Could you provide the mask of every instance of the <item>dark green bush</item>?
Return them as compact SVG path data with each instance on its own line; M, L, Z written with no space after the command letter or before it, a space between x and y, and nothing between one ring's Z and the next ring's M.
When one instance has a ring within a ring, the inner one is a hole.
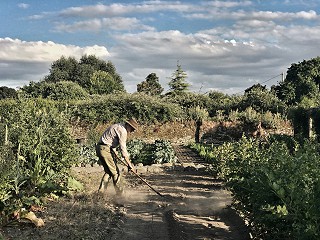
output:
M83 100L88 98L89 96L88 92L79 85L78 83L69 81L61 81L56 83L43 81L37 83L31 82L28 86L24 86L21 90L22 94L23 95L27 97L38 98L38 97L50 99L55 100Z

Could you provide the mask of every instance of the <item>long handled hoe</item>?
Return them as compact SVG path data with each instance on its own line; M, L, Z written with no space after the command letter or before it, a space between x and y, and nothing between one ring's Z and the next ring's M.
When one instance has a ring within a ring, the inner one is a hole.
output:
M135 172L130 168L130 171L143 182L151 189L160 196L162 197L166 197L163 195L155 189L143 178L138 174ZM127 163L121 159L117 156L116 156L118 160L122 162L126 167L127 165Z

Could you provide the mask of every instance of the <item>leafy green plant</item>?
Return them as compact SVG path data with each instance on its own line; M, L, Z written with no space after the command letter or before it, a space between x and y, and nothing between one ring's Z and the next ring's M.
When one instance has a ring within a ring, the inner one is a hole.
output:
M0 178L1 183L0 192L0 200L3 210L6 215L12 213L15 209L30 205L33 200L36 204L41 196L52 191L61 191L68 186L66 180L70 167L78 160L75 142L70 135L68 127L68 116L63 112L59 112L55 105L50 101L38 99L33 101L29 99L12 102L6 101L0 104L0 112L3 113L2 124L7 125L8 133L1 151L1 164L3 173ZM13 106L15 107L3 109L5 105ZM10 160L10 169L7 165Z
M141 163L145 165L155 164L155 163L159 164L166 163L173 163L177 160L176 159L175 153L171 144L170 141L166 140L162 140L158 139L153 143L147 143L141 140L137 139L128 142L128 150L131 159L134 164Z
M152 149L151 154L152 163L162 164L163 163L172 163L176 162L176 158L174 150L170 142L171 141L159 139L155 141L155 142Z
M228 188L232 191L235 207L247 220L252 231L252 234L255 239L318 239L320 233L319 222L320 211L318 198L320 195L320 182L319 178L320 170L320 147L318 143L308 142L297 144L295 140L284 137L270 139L268 143L262 143L256 140L243 137L240 141L231 143L224 143L223 145L211 148L211 156L214 162L219 177L225 180ZM196 149L204 154L209 155L208 147L204 147L198 145Z
M78 150L79 148L79 158L78 162L83 166L87 165L87 164L91 165L100 163L99 162L99 160L96 154L95 145L96 144L86 144L82 145L79 145Z
M133 163L146 163L147 159L144 156L146 155L147 143L140 139L134 139L130 141L129 141L127 145L127 149L130 155L130 158Z

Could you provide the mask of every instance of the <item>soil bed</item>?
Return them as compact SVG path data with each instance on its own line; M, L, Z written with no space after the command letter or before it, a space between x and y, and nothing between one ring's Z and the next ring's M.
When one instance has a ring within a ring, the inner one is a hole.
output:
M45 227L35 228L29 224L21 223L3 228L2 232L6 239L117 239L121 240L168 239L227 239L242 240L249 239L249 234L242 220L230 206L232 199L230 193L224 187L222 182L214 178L203 162L189 150L180 146L174 146L179 158L180 165L166 167L161 170L152 172L144 171L140 173L155 189L161 193L164 197L159 196L134 175L126 173L127 186L124 198L120 200L115 198L113 186L109 186L106 192L98 194L97 190L104 170L100 167L77 168L74 174L85 186L85 191L68 198L64 198L51 202L43 212L35 213L45 221ZM203 164L198 169L195 164Z

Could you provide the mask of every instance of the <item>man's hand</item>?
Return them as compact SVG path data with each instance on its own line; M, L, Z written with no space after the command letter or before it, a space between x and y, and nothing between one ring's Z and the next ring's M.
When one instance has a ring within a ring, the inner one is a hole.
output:
M127 161L128 165L126 166L128 166L128 170L136 171L135 170L135 169L133 165L130 161Z

